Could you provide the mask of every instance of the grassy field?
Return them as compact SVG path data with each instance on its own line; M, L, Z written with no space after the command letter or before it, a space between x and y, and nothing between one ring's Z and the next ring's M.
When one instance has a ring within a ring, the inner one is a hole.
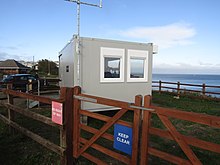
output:
M32 165L39 164L44 165L54 164L52 165L60 164L59 161L60 159L58 155L54 153L49 151L33 141L17 132L13 134L9 134L8 127L4 123L0 121L0 165L9 165L13 164L22 165ZM186 96L180 97L180 99L175 99L172 94L158 94L156 91L153 95L153 104L162 106L167 107L176 108L185 111L190 111L200 113L205 113L211 115L220 116L220 102L216 101L211 101L199 99L193 99ZM186 135L190 135L205 140L213 142L220 144L220 129L212 128L198 124L190 122L180 120L172 119L172 122L175 126L182 134ZM27 118L24 118L18 115L16 118L16 121L23 126L31 130L52 141L57 144L59 143L59 130L55 128L48 127L38 122L33 121ZM178 145L178 144L173 141L165 139L155 136L150 136L150 145L153 147L182 157L185 158L185 156ZM213 153L193 147L193 151L198 155L203 164L219 164L220 160L220 154ZM152 126L159 128L164 128L163 124L160 121L156 115L152 115ZM152 156L150 158L150 164L171 164ZM34 109L33 111L37 112L46 116L50 116L50 108L45 108L43 109ZM98 128L104 123L89 119L89 125ZM90 164L92 163L82 158L79 160L78 164ZM127 120L132 120L132 113L127 113L123 118ZM101 144L106 144L111 147L112 144L103 140L99 140L98 143ZM5 109L2 107L0 107L0 111L3 115L5 113ZM89 137L89 136L86 132L82 132L82 136ZM114 164L119 164L118 162L108 161L109 163ZM113 133L113 128L109 129L109 133ZM91 149L90 152L95 153L97 152ZM110 159L103 156L102 159ZM106 115L112 115L111 113Z

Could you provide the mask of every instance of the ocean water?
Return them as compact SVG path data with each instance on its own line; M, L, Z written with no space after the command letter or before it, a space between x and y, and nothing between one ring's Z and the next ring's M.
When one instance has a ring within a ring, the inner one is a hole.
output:
M202 84L204 83L208 85L213 85L220 86L220 75L208 75L190 74L153 74L153 81L159 81L159 80L163 81L174 82L178 82L178 81L182 83L198 84Z
M191 74L153 74L153 78L152 76L153 81L160 81L158 80L169 82L173 82L177 83L178 81L181 83L193 84L200 85L204 84L214 86L220 86L220 75L209 75ZM181 86L181 88L197 90L203 90L201 89L203 88L199 87ZM220 88L206 88L207 91L214 92L220 92ZM173 87L177 87L177 85L172 85L164 84L164 86ZM220 97L220 95L213 95L219 97Z

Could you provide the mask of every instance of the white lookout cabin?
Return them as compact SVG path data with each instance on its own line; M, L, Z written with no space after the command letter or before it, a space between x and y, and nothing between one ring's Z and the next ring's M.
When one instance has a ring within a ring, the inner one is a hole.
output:
M120 41L80 37L80 53L77 53L78 49L77 38L75 35L72 40L59 52L59 77L61 81L60 84L61 87L69 87L80 86L83 93L129 102L134 102L134 95L152 95L152 62L153 54L157 53L157 46L155 46L151 43L140 43ZM95 111L102 110L109 110L109 107L97 107L93 106L89 104L83 104L83 108L86 109Z

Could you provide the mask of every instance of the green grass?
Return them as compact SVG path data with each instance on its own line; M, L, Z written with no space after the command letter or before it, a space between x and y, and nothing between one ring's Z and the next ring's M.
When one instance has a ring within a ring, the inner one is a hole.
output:
M2 165L19 164L17 165L29 164L33 165L41 164L45 165L54 164L54 165L59 164L60 156L48 150L26 137L17 132L14 134L10 134L6 125L0 121L0 164ZM178 109L183 111L187 111L219 116L220 116L220 101L214 101L198 99L193 99L186 96L181 96L180 99L175 99L172 94L165 94L167 93L159 94L156 92L153 93L153 104L160 106ZM220 144L220 129L215 128L191 122L169 118L179 132L184 135L196 137L200 139ZM42 136L47 139L59 145L59 130L21 116L22 115L16 115L16 121L23 126ZM155 148L172 154L187 159L185 155L177 143L171 140L159 138L158 136L150 135L150 145ZM220 160L220 154L218 154L200 149L195 147L191 147L203 164L219 164ZM115 160L114 160L109 156L101 153L94 149L90 148L89 147L88 152L96 156L110 164L122 164ZM104 123L104 122L89 118L88 125L99 130ZM165 129L162 123L154 113L152 116L152 126L158 128ZM109 149L113 149L113 143L105 139L101 138L97 140L97 144L104 146ZM171 163L153 156L150 156L149 160L150 164L171 164ZM34 109L35 112L50 117L51 115L50 107L46 107L42 109ZM123 120L129 121L133 121L133 113L129 112L122 117ZM80 156L77 164L93 164L93 163ZM91 138L93 135L85 131L81 131L81 136L87 139ZM0 114L7 114L4 108L0 106ZM112 127L107 132L113 135L114 128ZM111 116L115 114L111 112L112 113L101 113L104 115ZM21 104L20 100L18 104Z
M32 140L17 132L13 133L15 134L10 134L8 130L8 126L7 126L0 121L0 129L1 127L0 133L0 152L1 150L0 159L0 164L3 165L15 165L13 164L20 165L35 165L40 164L49 165L53 164L56 165L60 164L59 161L59 155L49 151L40 145L36 143Z

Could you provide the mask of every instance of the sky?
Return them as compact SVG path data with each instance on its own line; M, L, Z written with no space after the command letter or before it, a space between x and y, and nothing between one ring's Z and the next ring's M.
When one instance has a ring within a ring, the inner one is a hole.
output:
M80 23L80 35L84 37L89 37L118 40L149 43L153 43L159 47L158 53L153 56L153 73L210 74L220 74L220 22L219 20L220 12L219 8L220 4L220 0L141 0L137 1L125 0L103 0L103 8L99 8L83 5L81 5ZM25 0L1 0L0 5L0 60L13 59L17 60L36 61L43 59L54 60L58 60L58 53L68 42L77 31L76 14L76 3L60 0L39 0L35 1ZM98 4L100 0L88 0L83 2Z

